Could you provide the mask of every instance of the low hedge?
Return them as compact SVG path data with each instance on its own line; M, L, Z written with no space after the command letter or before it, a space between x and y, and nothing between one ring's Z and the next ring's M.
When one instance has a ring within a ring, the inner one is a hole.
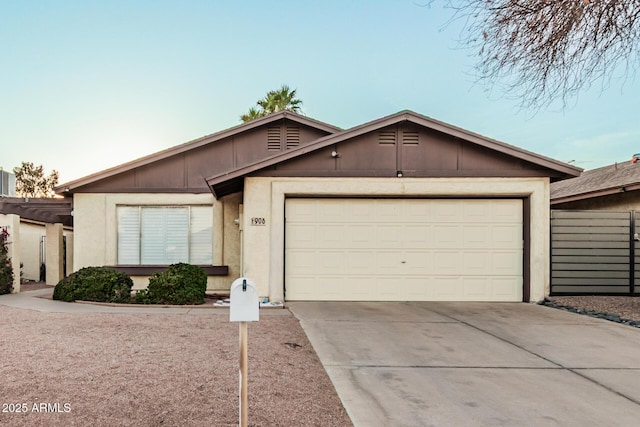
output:
M55 287L52 299L70 302L80 300L102 302L125 303L130 302L131 298L131 290L133 283L130 277L126 274L107 267L85 267L73 273L59 282Z
M183 263L169 265L166 271L154 273L150 278L148 288L137 292L135 296L135 302L143 304L173 304L177 305L196 304L203 304L207 285L207 276L203 269L195 265Z

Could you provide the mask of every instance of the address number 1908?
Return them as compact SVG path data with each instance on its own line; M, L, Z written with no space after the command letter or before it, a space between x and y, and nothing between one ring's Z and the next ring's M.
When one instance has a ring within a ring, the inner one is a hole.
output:
M266 225L266 219L263 217L252 217L251 220L251 225L254 226L262 226Z

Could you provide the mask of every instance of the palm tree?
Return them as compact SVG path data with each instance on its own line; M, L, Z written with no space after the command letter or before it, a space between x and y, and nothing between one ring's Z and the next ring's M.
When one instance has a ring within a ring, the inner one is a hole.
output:
M258 109L255 107L250 108L248 112L240 117L243 122L245 122L276 112L285 110L297 113L302 113L301 108L302 102L303 101L295 97L297 89L291 90L288 85L282 85L279 89L269 91L263 99L257 101Z
M261 117L265 115L264 112L254 107L251 107L247 113L243 114L240 118L243 122L247 122Z

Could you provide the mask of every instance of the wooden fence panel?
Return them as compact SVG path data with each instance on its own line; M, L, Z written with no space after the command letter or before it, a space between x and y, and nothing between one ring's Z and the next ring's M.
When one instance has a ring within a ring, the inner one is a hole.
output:
M606 211L570 211L552 210L551 215L551 294L613 294L628 295L634 287L633 282L638 280L633 267L640 270L640 252L634 257L632 228L635 222L635 232L640 233L640 221L635 221L635 213ZM636 258L634 264L631 257Z

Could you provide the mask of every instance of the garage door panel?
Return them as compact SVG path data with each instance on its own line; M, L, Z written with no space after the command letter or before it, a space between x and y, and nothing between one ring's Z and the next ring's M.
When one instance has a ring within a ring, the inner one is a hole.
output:
M434 288L434 292L433 299L441 301L444 300L446 301L461 300L463 296L462 291L462 286L460 277L450 276L435 276L432 281Z
M508 252L494 252L490 254L491 262L490 260L491 270L487 273L495 276L508 275L515 275L522 276L523 271L522 260L522 252L510 251Z
M332 251L323 250L321 251L317 251L315 255L317 258L317 267L321 270L313 270L323 272L323 274L346 274L347 272L345 255L343 251L336 250Z
M478 222L483 223L487 222L487 217L491 215L492 205L481 201L474 201L474 202L462 204L463 214L463 221L470 222Z
M369 222L369 218L373 217L375 213L372 211L372 207L370 201L366 199L360 199L358 200L351 200L351 202L347 202L346 205L347 218L344 219L350 223L365 223Z
M432 256L434 260L433 264L434 266L433 270L433 274L438 275L447 274L456 275L460 273L461 256L461 252L457 251L433 251Z
M494 222L502 223L507 222L522 223L523 216L523 212L520 208L521 204L521 200L501 200L491 204L492 209L491 212L491 216Z
M375 220L378 222L387 223L396 223L399 218L403 216L402 204L398 203L393 203L393 201L387 200L371 200L371 208L372 212L375 212L376 216Z
M286 298L290 300L362 300L397 301L410 300L471 301L521 301L523 264L522 205L521 200L393 199L288 199L286 203L285 276Z
M285 244L288 249L301 249L314 247L316 244L316 229L314 225L304 224L288 224L288 231L286 235L286 240Z
M347 260L348 270L354 275L371 274L371 257L375 255L370 251L350 251L344 255Z
M330 224L326 225L315 225L316 233L316 247L325 248L332 248L336 247L343 248L347 246L344 237L347 226L343 224Z
M433 217L435 222L456 223L460 223L464 220L463 213L463 206L460 201L454 200L440 200L434 204L434 208Z
M316 277L309 276L303 275L297 275L291 274L290 279L295 282L295 292L293 296L297 299L304 300L310 300L317 299L317 294L318 296L320 290L316 286Z
M404 227L400 225L381 224L376 227L375 237L376 239L374 243L375 247L386 248L397 248L399 249L403 247Z
M429 225L417 224L407 224L403 229L404 247L412 249L419 248L426 248L430 247L433 236L433 227Z
M461 265L460 274L483 275L487 275L492 274L492 260L491 253L487 253L486 251L465 251L461 256Z
M512 277L492 278L491 283L491 288L493 291L492 297L493 296L495 301L502 301L506 299L512 299L518 301L522 299L522 277L513 276Z
M317 288L324 294L333 299L340 297L342 294L343 288L345 284L345 276L338 275L338 276L330 275L322 278L324 279L318 284ZM350 285L353 286L353 284Z
M403 207L404 219L409 223L417 222L418 223L422 223L424 218L433 216L433 204L427 204L422 202L424 201L417 199L410 200L405 200Z
M368 300L372 293L371 288L371 284L373 280L372 276L364 275L358 276L350 276L345 278L342 282L342 287L346 286L350 286L350 293L352 296L353 300ZM344 299L344 291L342 288L340 291L340 295L335 297L337 300Z
M464 243L464 247L469 248L486 248L489 246L488 243L491 242L492 231L491 227L484 225L476 224L478 225L467 225L463 226L463 241L457 243L461 244Z
M316 255L316 251L312 250L290 250L288 254L289 258L289 268L288 272L293 275L307 274L311 271L317 270L316 263L317 259Z
M340 224L343 223L351 217L348 213L346 204L344 200L340 200L336 203L321 203L322 199L315 202L315 210L319 215L325 222L336 223Z
M435 224L433 227L433 237L431 247L441 249L448 249L459 248L464 239L464 231L462 225L455 225Z
M406 274L415 275L429 275L435 266L433 257L428 250L417 251L408 250L404 252L403 261L406 261L402 266Z
M346 230L347 243L347 247L352 248L369 248L371 245L371 237L376 231L375 225L365 224L353 224Z
M405 256L404 258L404 253L390 250L380 250L375 252L375 263L372 270L379 275L398 275L402 274L403 263Z
M489 278L482 276L478 276L474 277L467 277L461 278L462 290L465 300L475 300L483 298L490 293Z

